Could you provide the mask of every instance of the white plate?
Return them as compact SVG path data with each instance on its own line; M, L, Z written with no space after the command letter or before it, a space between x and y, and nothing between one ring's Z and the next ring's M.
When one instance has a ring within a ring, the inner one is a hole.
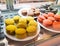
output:
M27 10L28 13L29 11L31 8L32 7L28 8L23 8L18 11L18 14L22 17L27 17L29 15L23 16L25 15L22 15L21 11L23 10ZM38 18L36 17L35 17L33 18Z
M28 37L24 39L19 39L14 36L12 36L6 33L6 30L4 30L4 34L9 38L16 41L27 41L32 39L39 35L40 31L40 27L38 23L38 27L36 35L29 37Z
M59 31L52 29L46 27L40 23L39 24L40 26L49 31L57 33L60 33L60 31Z

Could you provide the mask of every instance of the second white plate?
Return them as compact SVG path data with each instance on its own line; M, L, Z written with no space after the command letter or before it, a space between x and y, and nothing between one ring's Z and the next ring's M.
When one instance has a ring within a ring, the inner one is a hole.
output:
M22 17L27 17L29 15L23 16L21 12L23 10L27 10L28 13L29 11L31 8L32 7L29 8L23 8L18 11L18 14ZM37 16L34 16L34 18L37 18Z
M39 24L40 26L49 31L57 33L60 33L60 31L59 31L52 29L46 27L40 23Z

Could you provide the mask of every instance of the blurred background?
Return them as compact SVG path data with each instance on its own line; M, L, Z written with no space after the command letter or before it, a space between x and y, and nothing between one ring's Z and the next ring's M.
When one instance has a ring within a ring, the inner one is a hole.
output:
M47 2L54 2L56 0L0 0L0 9L2 10L9 9L7 7L10 7L10 5L14 5L12 6L17 9L20 7L20 4L29 3L34 3ZM8 5L9 6L7 6L7 5ZM17 7L16 8L16 6L17 6Z
M14 2L14 4L24 3L35 2L47 1L56 1L54 0L13 0ZM0 0L0 3L5 4L6 2L6 0Z

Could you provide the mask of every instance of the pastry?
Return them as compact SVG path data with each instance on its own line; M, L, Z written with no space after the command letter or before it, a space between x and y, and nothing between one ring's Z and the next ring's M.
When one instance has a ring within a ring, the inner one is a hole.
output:
M29 37L30 36L34 36L35 35L37 31L37 27L33 26L28 26L26 30Z
M47 19L48 18L48 14L44 13L41 15L43 16Z
M14 20L12 19L6 19L5 22L6 25L13 25L14 24Z
M28 25L29 26L33 26L37 27L37 22L35 20L31 20Z
M26 28L27 26L27 24L25 23L18 23L17 26L19 28Z
M22 23L27 24L27 19L25 18L21 18L19 21L19 23Z
M59 31L60 31L60 22L56 21L54 21L52 27L53 25L53 29Z
M27 10L22 10L21 13L22 11L22 15L26 16L27 14Z
M54 13L50 12L48 14L49 17L54 17Z
M34 16L34 12L31 10L29 10L28 15L29 16Z
M44 21L39 17L37 18L40 23L42 23Z
M27 37L26 30L23 28L19 28L15 31L16 35L15 33L16 38L23 39Z
M14 25L8 25L6 28L6 32L11 35L14 35L15 34L16 26Z
M43 25L46 26L51 26L53 22L51 21L53 20L46 19L44 20L43 21Z
M29 15L26 19L28 20L26 21L30 21L35 19L34 18L30 16Z
M55 21L55 18L53 17L48 17L49 20Z
M39 9L36 9L34 13L36 15L34 16L39 16L40 14L40 13Z
M59 16L58 14L54 16L55 20L60 21L60 14Z
M16 24L17 22L18 24L20 17L20 16L14 16L13 18Z

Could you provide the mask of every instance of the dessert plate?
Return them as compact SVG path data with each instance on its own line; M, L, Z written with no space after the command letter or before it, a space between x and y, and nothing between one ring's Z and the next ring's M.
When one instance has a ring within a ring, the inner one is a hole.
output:
M7 33L4 25L4 34L9 38L15 41L27 41L32 39L38 36L40 32L40 27L38 23L37 30L37 31L36 35L28 37L23 39L19 39L14 36L12 36L8 34Z
M31 8L32 7L29 8L21 8L18 12L18 14L22 17L27 17L29 15L24 16L24 14L23 16L21 11L23 10L27 10L28 13L29 11ZM37 16L32 16L35 18L37 18Z
M60 33L60 30L55 30L51 27L45 27L43 24L39 23L40 26L49 31L57 33Z

